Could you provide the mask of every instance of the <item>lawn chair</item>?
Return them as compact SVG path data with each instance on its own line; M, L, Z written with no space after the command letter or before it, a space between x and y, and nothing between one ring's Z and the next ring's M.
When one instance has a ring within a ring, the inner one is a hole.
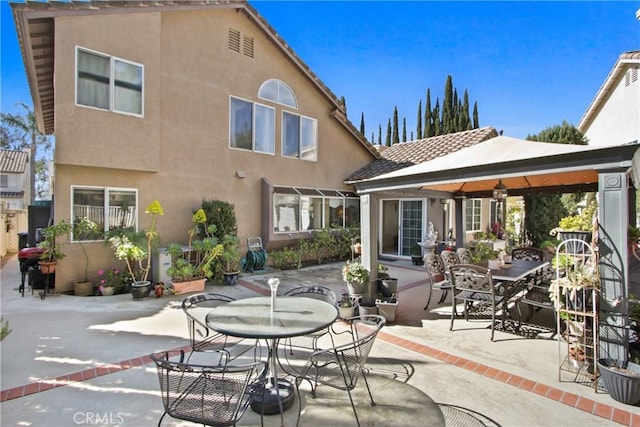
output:
M358 378L362 375L370 397L372 407L376 404L371 393L364 368L378 332L385 325L385 318L378 315L366 315L349 319L349 329L343 332L336 332L332 330L332 334L339 335L334 338L335 342L346 338L346 343L328 348L314 351L299 374L295 375L295 380L298 397L298 412L297 425L299 425L302 406L300 392L300 386L303 381L308 381L311 386L311 396L315 398L318 385L322 384L340 390L347 391L356 420L357 425L360 426L359 420L351 392L356 387Z
M180 360L172 361L168 352L149 355L156 365L164 411L158 423L159 427L167 414L174 418L212 426L235 426L246 411L254 397L264 389L267 372L267 362L256 362L244 365L223 365L209 366L184 363L184 352L180 351ZM261 414L261 425L263 425L263 414Z

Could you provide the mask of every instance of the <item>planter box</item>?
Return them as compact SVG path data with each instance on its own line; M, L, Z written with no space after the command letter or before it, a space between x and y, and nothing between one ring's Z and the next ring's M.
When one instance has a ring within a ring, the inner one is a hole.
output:
M175 294L179 294L195 292L200 292L204 291L206 279L202 278L203 279L198 279L189 281L172 283L173 288Z
M384 300L376 300L376 305L378 309L378 313L385 318L387 322L394 322L396 317L398 304L397 300L394 302L387 302Z
M378 289L379 293L381 293L383 297L391 297L397 293L398 279L394 278L383 278L379 280L378 285Z

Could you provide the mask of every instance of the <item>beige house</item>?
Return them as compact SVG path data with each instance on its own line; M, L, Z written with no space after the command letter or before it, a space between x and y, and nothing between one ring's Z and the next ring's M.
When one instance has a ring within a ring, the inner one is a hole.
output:
M186 241L192 213L207 198L234 203L241 241L260 236L269 250L309 235L310 230L333 226L359 225L360 201L346 181L349 175L380 156L347 119L343 105L251 6L244 1L196 2L54 2L11 4L39 127L44 134L55 135L55 221L88 215L108 230L123 222L144 229L149 219L143 209L156 198L165 210L158 224L162 243ZM69 291L83 269L78 243L70 242L56 275L56 290ZM89 244L92 271L112 265L115 259L103 241Z

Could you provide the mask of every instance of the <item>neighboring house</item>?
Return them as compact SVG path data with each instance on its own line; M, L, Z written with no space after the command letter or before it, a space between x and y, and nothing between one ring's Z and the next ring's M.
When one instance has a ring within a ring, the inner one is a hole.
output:
M640 51L630 51L621 54L616 63L581 119L577 127L588 139L590 145L609 146L618 145L640 141L640 83L639 78L640 70Z
M268 250L292 244L315 229L359 225L360 201L346 181L349 175L379 157L377 152L347 119L344 106L252 7L244 1L194 2L126 2L110 0L89 2L34 2L11 4L40 132L57 137L54 164L55 222L87 214L107 230L120 224L114 218L126 218L126 224L146 228L149 220L143 209L156 198L165 210L158 222L161 243L186 242L192 214L205 198L223 200L235 204L240 240L259 236ZM56 271L56 289L63 292L72 289L72 281L81 275L83 257L67 256ZM106 243L89 244L92 271L112 265L114 258ZM73 243L65 247L68 255L80 253Z
M30 203L30 149L23 150L0 150L0 257L4 257L8 253L18 252L20 242L18 233L26 232L28 227L27 214L27 209Z
M26 209L30 203L30 186L29 149L21 150L0 150L0 197L2 205L2 211L11 210Z
M453 213L449 206L448 196L442 194L402 190L395 194L389 193L381 199L378 249L380 254L392 256L409 256L413 245L424 240L430 221L438 233L438 240L446 239L451 228L452 236L456 235L456 228L453 222ZM474 145L498 136L498 132L492 126L433 137L393 145L380 150L382 158L356 171L347 178L346 183L352 184L388 173L426 162ZM466 235L464 240L471 240L474 232L487 230L496 220L496 202L490 199L473 198L466 201L465 206Z

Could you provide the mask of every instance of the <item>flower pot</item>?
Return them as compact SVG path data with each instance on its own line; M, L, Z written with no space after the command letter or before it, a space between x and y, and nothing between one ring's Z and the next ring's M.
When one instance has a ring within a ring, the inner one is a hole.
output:
M367 304L367 305L360 304L358 307L359 313L360 316L373 315L377 315L378 313L378 308L375 304L371 305Z
M74 295L79 296L89 296L93 294L93 283L90 281L76 281L74 284Z
M633 363L610 359L598 359L598 365L601 381L613 399L626 404L635 405L640 403L640 366Z
M57 264L57 261L40 261L38 263L42 274L52 274L56 271L55 270Z
M110 296L114 295L115 291L115 287L102 287L102 291L101 292L102 296Z
M385 278L379 280L379 291L383 297L390 297L394 294L397 293L398 279L394 278Z
M131 284L131 292L133 300L141 300L147 298L149 295L150 290L149 286L151 281L136 281Z
M173 289L175 294L180 294L194 292L200 292L204 291L206 279L202 278L200 279L196 279L188 281L178 282L172 282Z
M239 272L234 272L232 273L224 273L224 283L229 286L234 286L238 284Z
M355 312L355 307L352 306L348 307L344 307L338 306L339 317L342 319L347 319L353 317Z
M363 292L365 284L364 283L354 282L346 282L347 284L348 291L350 295L361 295Z
M424 263L424 261L421 255L413 255L411 256L412 262L412 264L418 266L422 266Z
M487 264L489 269L493 269L492 270L500 268L502 264L500 260L488 260Z
M381 300L377 300L376 303L378 314L382 315L386 320L388 322L394 322L396 317L398 305L397 299L392 302Z

